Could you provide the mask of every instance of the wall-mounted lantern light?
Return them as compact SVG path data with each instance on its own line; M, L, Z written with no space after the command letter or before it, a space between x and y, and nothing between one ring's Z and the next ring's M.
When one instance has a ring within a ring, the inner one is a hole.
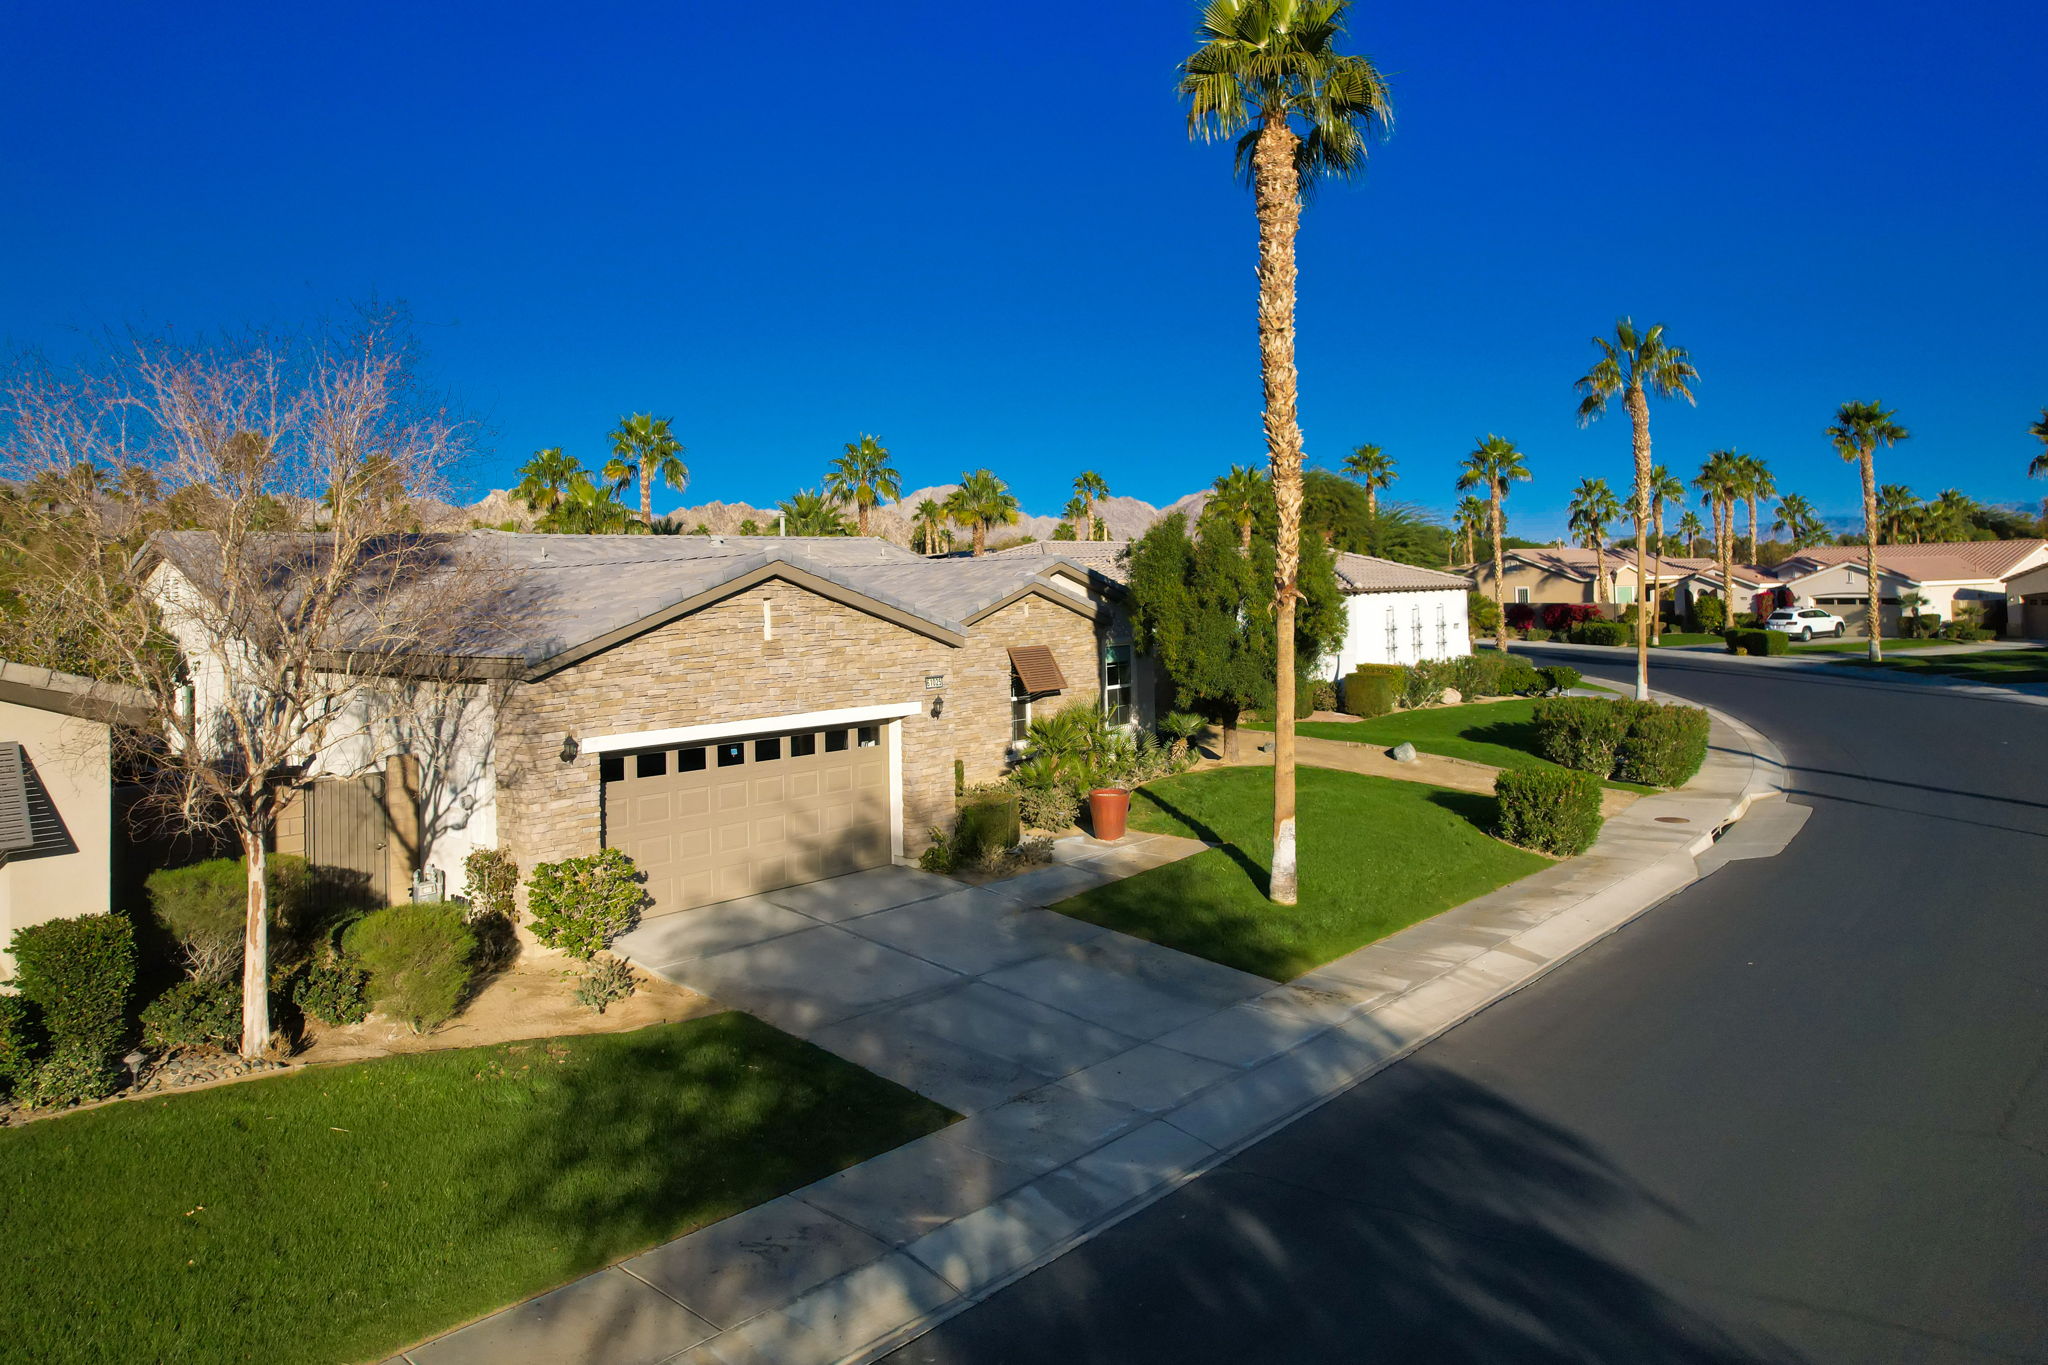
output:
M567 734L564 738L560 752L561 761L566 764L574 762L578 756L580 749L579 743L573 734Z
M930 715L935 721L942 716L944 707L944 700L942 695L935 695L930 708Z

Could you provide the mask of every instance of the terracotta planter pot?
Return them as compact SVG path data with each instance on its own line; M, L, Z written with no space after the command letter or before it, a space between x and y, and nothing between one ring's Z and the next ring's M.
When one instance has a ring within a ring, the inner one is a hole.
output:
M1130 792L1115 788L1098 788L1089 793L1091 827L1095 838L1105 841L1116 841L1123 837L1126 831Z

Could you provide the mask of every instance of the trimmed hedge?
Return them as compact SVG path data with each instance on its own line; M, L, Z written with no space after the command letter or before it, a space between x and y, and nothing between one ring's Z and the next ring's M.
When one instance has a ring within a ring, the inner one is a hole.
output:
M50 920L16 930L9 947L17 963L14 985L24 999L36 1008L55 1051L72 1051L104 1057L116 1051L127 1030L127 1010L137 971L133 927L127 918L116 913Z
M1496 779L1497 836L1510 843L1564 858L1581 853L1593 845L1603 824L1599 779L1586 772L1547 770L1503 770Z
M1364 664L1359 666L1346 678L1343 690L1344 709L1350 715L1367 718L1380 716L1392 711L1406 682L1407 669L1399 665Z
M30 1007L18 995L0 994L0 1094L5 1094L30 1070L40 1041Z
M145 887L153 916L180 943L195 974L218 980L233 978L242 957L249 883L244 858L217 858L183 867L156 870L147 877ZM265 877L273 959L286 962L297 956L298 942L308 931L315 879L306 859L290 855L266 855Z
M1759 629L1737 629L1726 633L1728 651L1732 654L1762 657L1786 654L1790 648L1790 637L1783 632Z
M465 920L462 906L452 901L397 905L365 916L344 933L344 950L361 962L369 974L371 997L382 1010L407 1022L417 1032L425 1032L456 1014L471 982L478 941Z
M1013 848L1022 838L1019 797L1014 791L982 796L960 806L955 833L950 844L954 858L963 862L972 862L986 853Z
M1622 623L1610 621L1589 621L1573 627L1569 632L1568 639L1570 643L1613 647L1625 645L1631 642L1633 633L1630 627Z
M1539 754L1562 767L1606 777L1614 768L1616 749L1628 731L1627 711L1620 702L1594 698L1558 698L1539 701L1532 714Z
M1697 632L1712 634L1721 632L1727 623L1726 604L1718 597L1701 594L1693 599L1692 614L1693 627Z
M1559 665L1539 668L1538 673L1546 691L1553 695L1561 694L1579 686L1583 679L1582 673L1574 667Z
M1709 716L1699 707L1629 700L1623 707L1628 713L1628 731L1616 747L1613 777L1622 781L1669 788L1681 786L1699 771L1708 750Z
M239 982L187 979L172 987L141 1012L143 1042L151 1048L204 1047L231 1051L238 1046L242 1030L241 988Z

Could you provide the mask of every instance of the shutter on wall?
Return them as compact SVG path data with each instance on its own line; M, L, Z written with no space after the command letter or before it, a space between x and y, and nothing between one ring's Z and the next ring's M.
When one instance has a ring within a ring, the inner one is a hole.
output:
M1067 683L1049 647L1041 645L1010 647L1008 651L1011 663L1025 693L1035 696L1061 692L1067 687Z

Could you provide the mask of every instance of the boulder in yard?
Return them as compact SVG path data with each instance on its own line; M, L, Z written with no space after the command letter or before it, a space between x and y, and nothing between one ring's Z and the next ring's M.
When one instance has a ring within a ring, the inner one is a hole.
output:
M1406 763L1415 763L1418 757L1417 752L1413 744L1409 742L1403 742L1390 750L1390 757L1397 762Z

